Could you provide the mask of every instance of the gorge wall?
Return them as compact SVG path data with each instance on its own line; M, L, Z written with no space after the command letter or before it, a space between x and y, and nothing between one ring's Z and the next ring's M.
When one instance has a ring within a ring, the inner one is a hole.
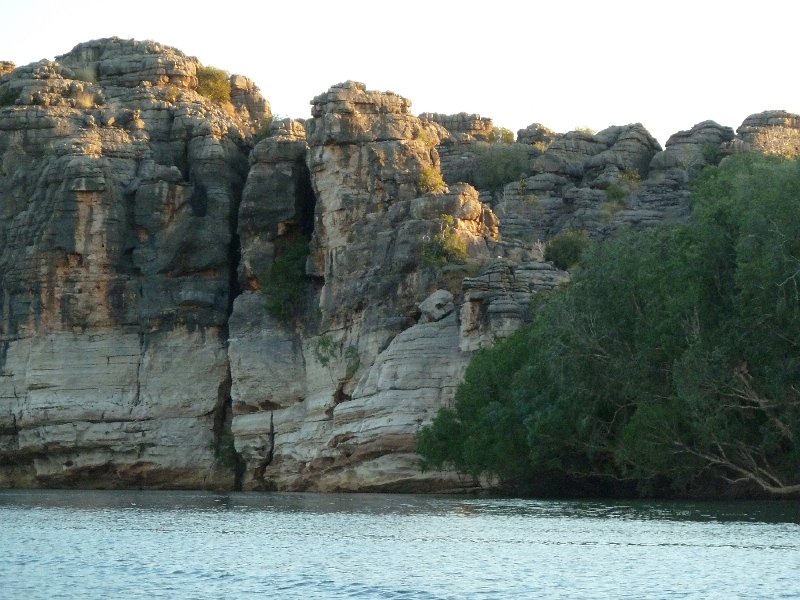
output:
M414 436L452 397L472 353L528 321L535 296L566 281L569 275L543 260L543 245L563 232L579 230L600 239L624 227L644 227L687 217L690 178L726 154L754 145L763 132L800 129L800 118L777 110L748 117L737 134L709 120L671 137L664 150L641 125L613 126L603 131L556 134L537 124L519 132L515 147L526 159L513 182L480 191L469 184L491 138L492 122L474 115L412 115L409 100L392 93L371 92L355 81L336 85L313 100L310 120L272 120L269 104L245 76L230 76L231 101L213 102L198 93L198 60L157 43L111 39L83 43L58 59L19 67L0 62L0 486L144 487L307 490L450 491L472 485L452 473L418 471ZM280 263L299 248L308 253L289 304L282 313L270 307Z

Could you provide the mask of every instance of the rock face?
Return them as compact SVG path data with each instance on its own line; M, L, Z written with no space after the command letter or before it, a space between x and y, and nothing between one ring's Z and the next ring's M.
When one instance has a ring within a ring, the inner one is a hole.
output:
M241 209L247 208L251 195L265 204L284 207L285 212L261 210L259 230L268 234L252 244L271 244L260 256L266 257L307 223L309 208L313 204L311 250L306 269L310 288L309 307L301 318L285 324L270 316L258 291L246 293L236 299L230 326L234 408L233 433L246 464L244 487L259 489L376 490L421 490L455 486L457 480L437 474L420 474L416 466L414 433L451 397L470 355L459 350L459 327L453 299L467 270L478 268L489 256L497 238L497 220L470 186L460 185L426 194L420 187L422 172L438 167L437 143L442 132L439 127L409 114L409 101L395 94L370 92L361 84L346 81L313 100L312 119L306 122L308 175L312 194L288 183L290 171L303 147L298 138L279 134L260 143L253 153L273 177L250 176ZM462 243L470 264L452 264L448 282L440 268L424 264L424 248L447 226ZM248 278L268 271L253 261ZM243 256L256 256L243 234ZM271 198L278 178L288 182ZM447 282L452 291L436 289Z
M0 486L174 487L303 490L448 491L469 486L453 474L418 471L414 434L451 400L472 354L530 320L534 296L562 284L570 276L542 260L545 243L563 232L580 229L598 240L624 227L643 227L687 217L688 181L703 167L744 148L789 148L800 129L799 117L776 110L748 117L737 133L708 120L671 137L664 151L641 125L614 126L595 134L580 131L557 134L536 123L519 132L517 146L524 146L525 173L500 189L480 192L464 182L492 137L492 121L475 115L410 114L410 101L394 93L368 91L362 83L344 82L313 99L311 119L272 121L268 104L246 76L230 76L230 102L215 103L197 94L199 61L160 44L112 39L84 43L58 59L19 67L0 62Z
M19 68L0 78L0 94L13 100L0 109L0 154L2 334L0 362L0 484L177 487L232 487L234 471L222 460L230 401L230 379L226 348L228 311L232 300L234 237L238 197L246 179L249 127L258 109L242 118L196 94L198 61L159 44L109 39L82 44L54 62L45 61ZM251 106L268 108L256 90L250 89Z

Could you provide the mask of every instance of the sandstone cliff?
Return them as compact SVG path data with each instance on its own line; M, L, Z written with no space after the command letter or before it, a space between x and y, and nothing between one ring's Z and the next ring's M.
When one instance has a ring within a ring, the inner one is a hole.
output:
M42 485L232 487L234 472L218 459L230 403L230 381L226 347L232 284L238 199L248 173L251 128L269 114L268 106L252 88L239 96L244 107L215 105L196 93L198 61L159 44L110 39L81 44L64 56L18 68L0 79L0 147L2 354L0 377L0 483Z
M707 121L671 137L664 151L640 124L559 135L536 123L518 133L523 166L510 184L480 191L469 184L492 135L492 121L475 115L412 114L406 98L345 81L312 100L311 119L272 121L268 104L245 76L230 76L230 102L213 102L197 93L199 61L160 44L113 39L83 43L64 56L22 67L0 62L0 316L0 485L232 488L302 490L454 490L470 484L451 474L418 472L414 434L451 400L472 353L529 320L533 296L560 285L569 275L542 260L543 245L562 232L580 229L600 239L623 227L648 226L687 216L688 179L726 153L764 144L763 132L798 131L800 117L778 111L748 117L736 137L731 129ZM303 250L291 298L277 313L270 299L283 260Z

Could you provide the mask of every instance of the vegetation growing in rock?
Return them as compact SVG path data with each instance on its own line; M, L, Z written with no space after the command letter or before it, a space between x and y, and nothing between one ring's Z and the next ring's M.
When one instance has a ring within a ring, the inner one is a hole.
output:
M230 75L226 71L210 66L202 66L197 68L197 75L198 81L197 92L212 101L219 103L230 102L231 98L231 92Z
M491 132L489 139L490 142L495 143L511 144L515 142L515 137L514 133L510 130L506 128L502 127L494 127Z
M800 157L800 129L797 129L784 126L776 126L762 129L757 133L753 142L753 147L765 154L778 156L790 159Z
M714 493L736 484L742 493L800 494L800 268L800 162L745 154L706 169L694 192L694 212L690 223L647 232L629 232L604 244L590 245L570 285L552 294L531 325L475 357L456 396L454 408L441 410L432 425L423 429L418 440L424 468L450 466L474 476L492 476L515 492L566 493L580 488L585 493Z
M243 460L235 448L233 435L229 430L220 434L218 439L212 445L214 455L221 465L227 468L235 471L243 467Z
M435 193L443 190L446 186L441 173L439 169L429 166L423 167L418 180L418 187L422 193Z
M427 266L440 267L450 263L463 263L467 257L467 248L466 241L459 236L456 230L454 216L443 213L440 217L440 231L432 238L424 241L422 252L422 263Z
M439 141L437 135L430 130L425 128L420 128L416 133L415 138L422 142L426 147L431 148L435 147Z
M519 180L528 174L530 158L526 145L515 143L497 143L495 144L482 144L477 146L477 153L475 170L471 183L478 189L495 191L500 189L508 183Z
M565 232L556 236L546 244L544 255L544 260L551 262L559 269L566 270L574 266L580 261L581 257L589 242L588 233L583 230L575 230Z
M281 321L288 322L302 312L305 306L306 290L305 266L309 251L309 239L303 235L280 243L276 251L276 257L268 274L262 277L262 292L265 297L265 303L268 314Z
M610 202L622 202L628 196L628 192L619 185L611 183L605 190L607 200Z

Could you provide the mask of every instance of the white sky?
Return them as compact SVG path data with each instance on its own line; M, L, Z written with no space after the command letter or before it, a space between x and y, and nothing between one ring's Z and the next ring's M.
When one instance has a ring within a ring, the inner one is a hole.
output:
M0 58L20 65L65 53L81 42L103 37L152 39L198 57L204 63L253 78L278 115L309 117L309 99L346 79L361 81L370 89L395 91L412 100L412 112L477 112L514 131L536 121L560 132L584 125L599 130L609 125L642 122L663 145L669 135L708 118L735 129L749 114L775 108L800 113L800 75L798 71L800 4L797 0L671 0L667 1L589 0L489 0L485 2L438 0L349 0L261 1L93 0L0 0Z

